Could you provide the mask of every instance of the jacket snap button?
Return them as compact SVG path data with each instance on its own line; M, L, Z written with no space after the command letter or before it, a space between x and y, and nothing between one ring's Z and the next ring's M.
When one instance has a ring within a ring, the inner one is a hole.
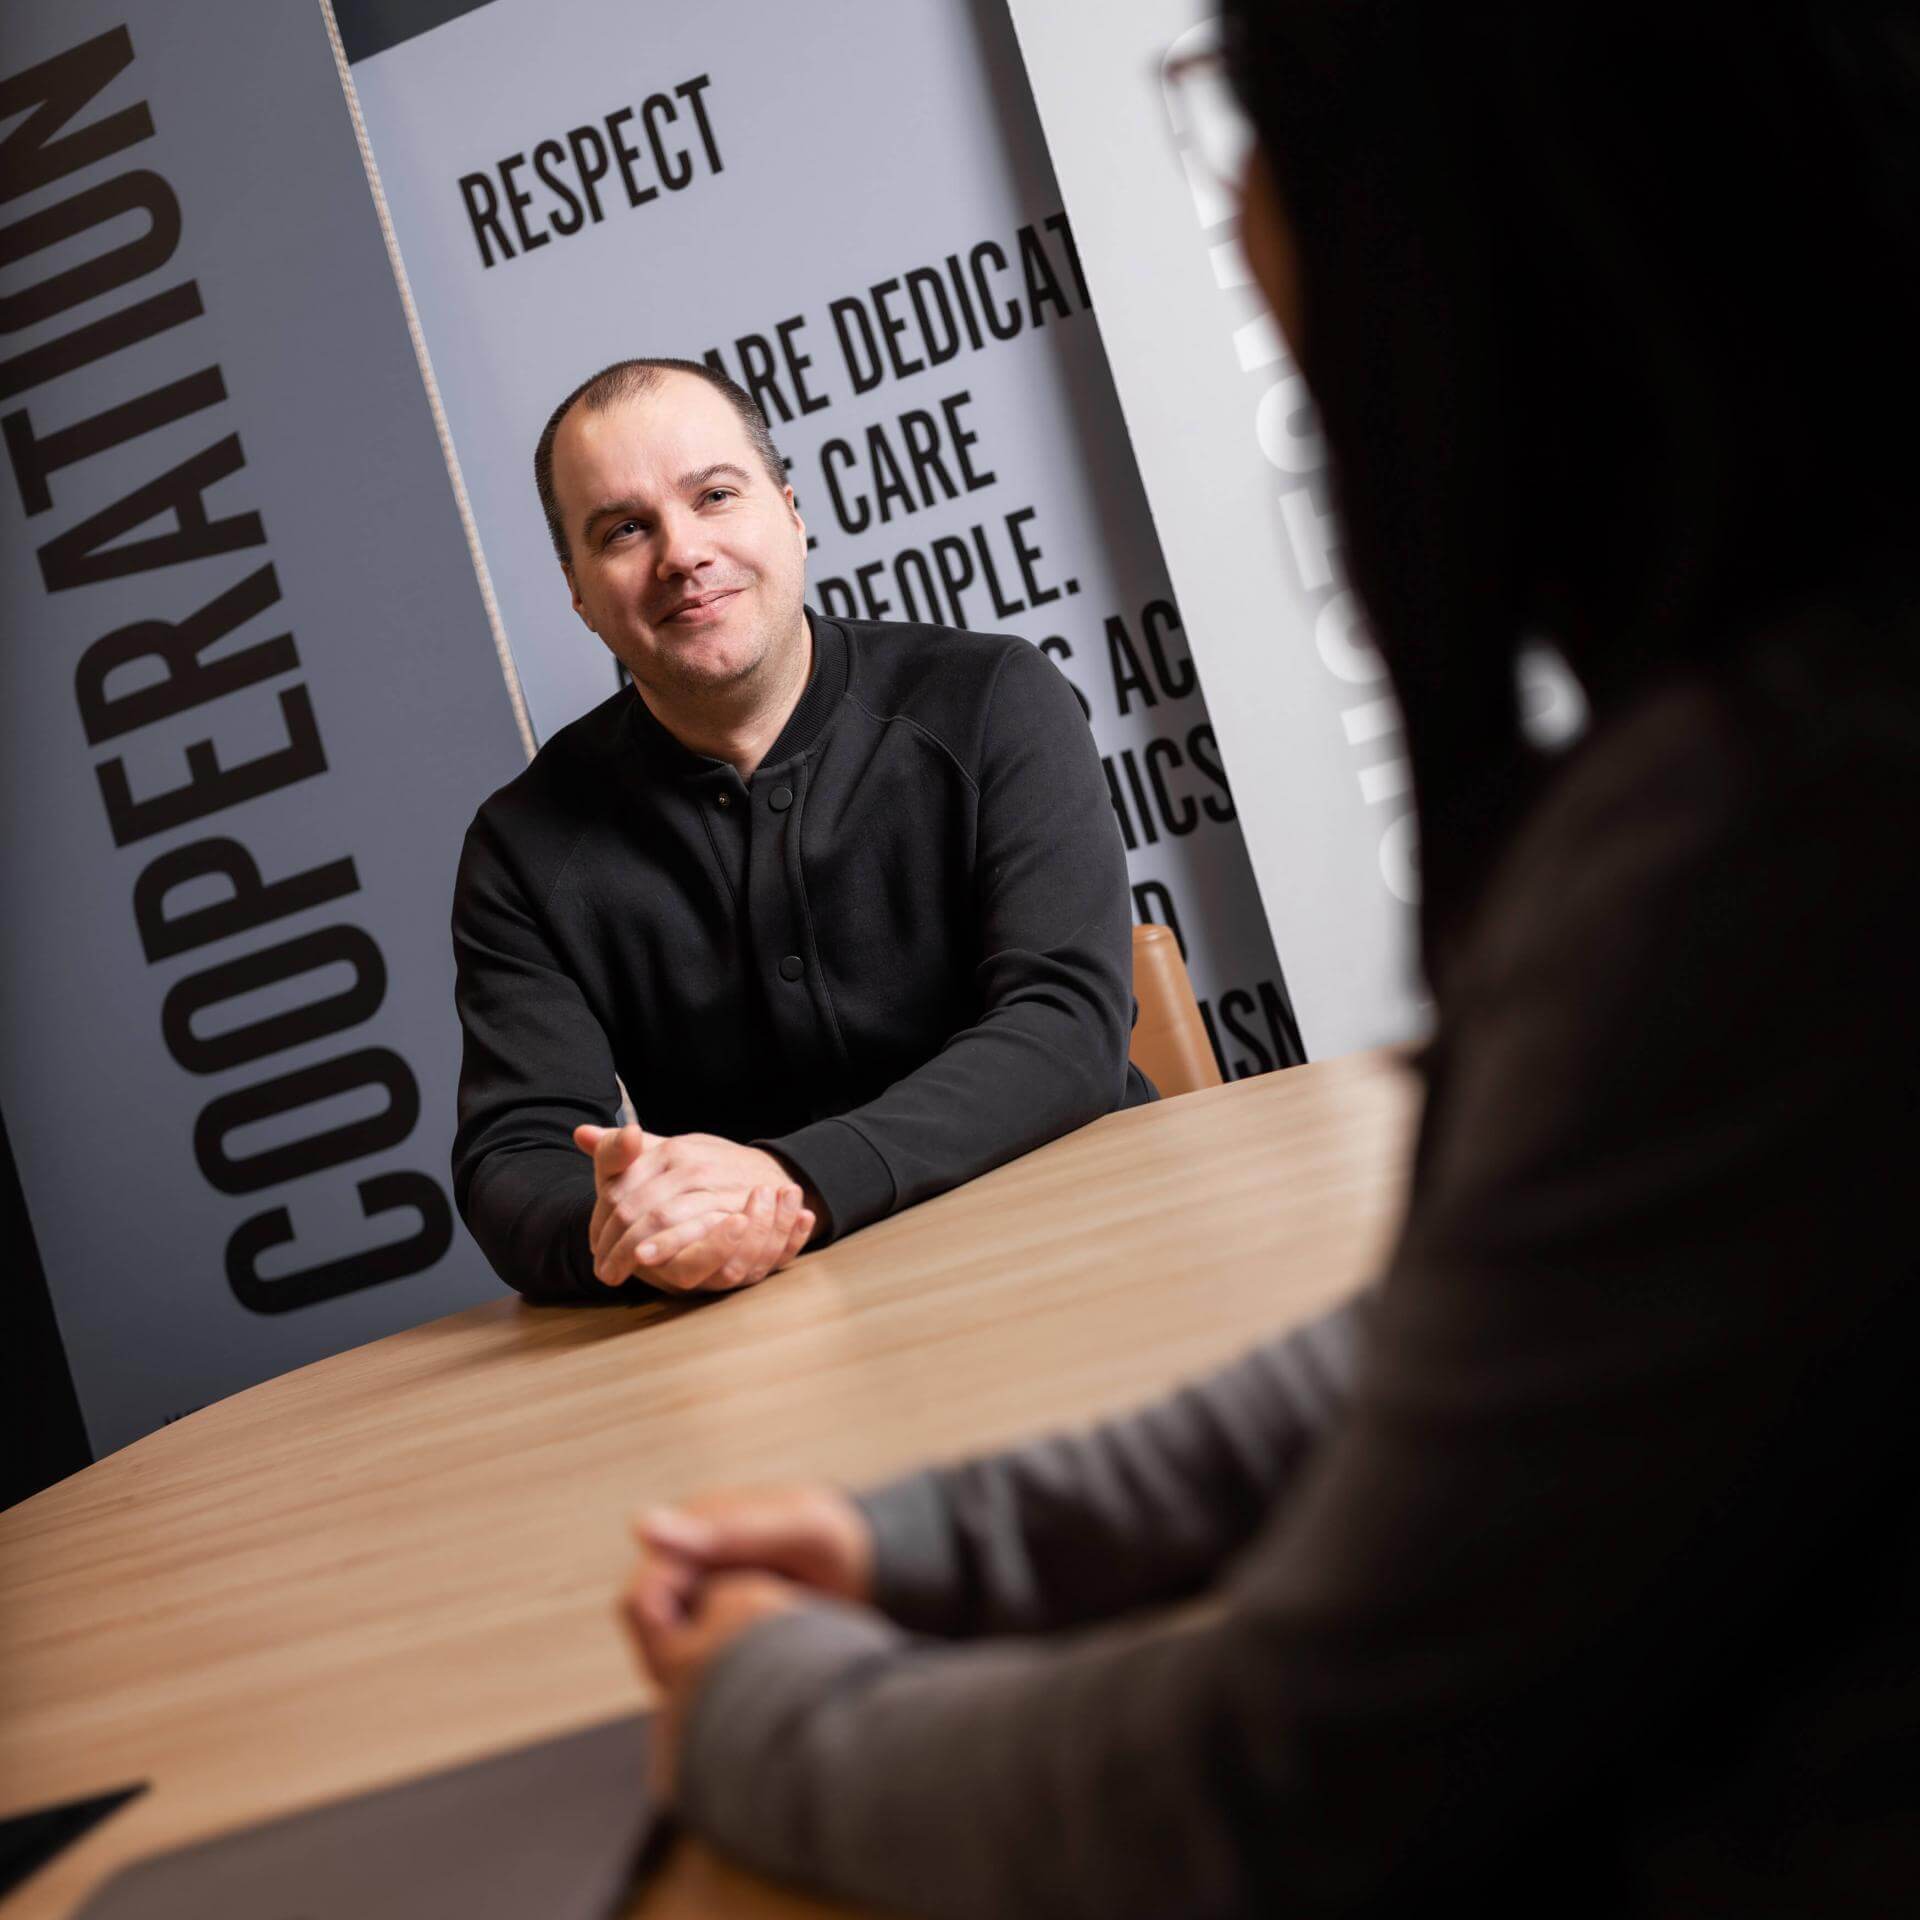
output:
M791 788L783 786L773 790L770 796L770 806L775 812L784 811L792 805L793 795Z
M716 796L717 805L722 808L730 807L731 797L727 791L720 791Z
M804 971L804 964L799 955L789 955L782 958L779 964L779 972L784 979L791 981L799 979Z

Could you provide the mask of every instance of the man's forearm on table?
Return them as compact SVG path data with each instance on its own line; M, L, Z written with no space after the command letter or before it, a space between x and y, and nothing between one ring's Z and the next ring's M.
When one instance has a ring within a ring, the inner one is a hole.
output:
M499 1276L529 1300L541 1303L569 1303L623 1296L623 1290L603 1288L595 1279L588 1230L596 1195L590 1166L571 1147L489 1155L456 1188L464 1221Z
M1075 1012L1008 999L947 1043L931 1060L858 1109L758 1143L791 1165L804 1183L818 1192L831 1225L818 1239L836 1238L974 1178L1119 1107L1125 1095L1127 1069L1125 1017L1078 988Z

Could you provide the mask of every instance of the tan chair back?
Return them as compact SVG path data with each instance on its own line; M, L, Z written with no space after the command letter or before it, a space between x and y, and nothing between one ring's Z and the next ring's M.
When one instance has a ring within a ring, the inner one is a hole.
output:
M1129 1056L1165 1098L1223 1083L1177 939L1169 927L1145 923L1133 929L1133 992L1139 1006Z

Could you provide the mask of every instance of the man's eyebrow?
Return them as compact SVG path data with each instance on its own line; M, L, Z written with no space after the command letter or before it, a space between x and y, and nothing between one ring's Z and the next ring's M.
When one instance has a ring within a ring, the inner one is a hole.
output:
M750 475L738 465L722 462L692 471L679 477L675 483L677 489L683 492L692 491L706 485L718 476L726 475L744 484L749 482Z

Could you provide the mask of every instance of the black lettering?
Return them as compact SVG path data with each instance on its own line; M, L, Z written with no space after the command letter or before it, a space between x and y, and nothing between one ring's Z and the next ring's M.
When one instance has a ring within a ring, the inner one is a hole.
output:
M882 336L895 378L904 379L925 369L925 361L904 358L897 341L907 331L908 323L904 316L897 315L891 310L890 301L901 289L901 281L896 277L871 286L869 293L881 324Z
M161 1012L162 1035L173 1058L186 1071L203 1074L226 1070L345 1030L372 1017L385 995L387 975L383 957L373 939L358 926L340 925L315 931L214 966L180 980L166 995ZM340 964L352 968L353 982L337 993L208 1036L194 1032L194 1016L238 996Z
M527 222L526 211L532 204L532 195L517 184L513 175L528 164L526 154L517 153L501 161L498 167L499 176L523 251L530 251L550 243L552 235L544 231L535 234Z
M604 220L604 213L597 190L597 182L607 174L611 164L605 143L597 129L590 124L570 129L567 139L581 187L592 221L597 224ZM593 157L591 165L588 158L589 149Z
M1183 796L1176 802L1166 785L1166 770L1182 767L1185 763L1176 742L1164 737L1157 737L1146 745L1143 755L1148 779L1158 805L1159 816L1169 832L1176 837L1183 837L1195 830L1199 820L1199 809L1190 796Z
M16 332L160 269L174 254L182 230L178 201L164 179L150 170L135 170L81 192L47 209L0 229L0 270L131 212L147 215L146 231L137 237L21 291L0 298L0 331Z
M1219 755L1211 722L1198 724L1187 736L1188 756L1206 779L1219 789L1219 794L1204 797L1204 807L1209 817L1218 822L1232 822L1238 815L1222 760Z
M932 543L932 559L937 568L951 614L948 624L957 628L965 628L964 608L961 596L967 586L972 584L975 574L972 556L965 541L956 536L943 536Z
M1041 587L1035 571L1035 564L1045 556L1037 545L1030 545L1025 537L1024 526L1036 517L1036 509L1029 507L1009 513L1006 517L1006 525L1025 586L1029 604L1036 607L1047 604L1060 597L1060 588Z
M771 423L776 409L783 424L790 422L795 416L780 389L772 345L760 334L746 334L735 342L744 377L743 383L764 417ZM773 404L772 410L767 404L770 396Z
M1276 1063L1256 1032L1244 1022L1257 1011L1257 1003L1249 992L1242 988L1232 988L1220 997L1220 1019L1230 1036L1247 1049L1253 1058L1253 1064L1236 1060L1233 1078L1244 1078L1272 1070Z
M1282 986L1272 980L1262 980L1257 986L1277 1064L1282 1067L1304 1064L1306 1056L1294 1013Z
M809 393L804 377L805 370L813 364L811 356L797 350L794 337L806 324L805 316L794 316L777 323L775 330L781 346L786 366L803 416L822 409L830 403L827 396Z
M370 1221L408 1207L420 1214L421 1226L411 1236L356 1255L273 1277L260 1276L257 1266L259 1255L296 1238L288 1209L274 1208L248 1219L228 1240L226 1274L235 1298L250 1311L267 1314L299 1309L351 1292L423 1271L440 1261L453 1241L452 1214L444 1192L431 1178L419 1172L394 1172L370 1177L355 1186L364 1217Z
M910 514L916 509L904 475L894 455L883 428L876 423L867 430L866 440L869 466L872 472L882 521L890 521L896 504Z
M856 568L854 577L856 586L860 594L865 618L878 621L885 618L891 612L891 602L877 595L872 584L875 576L885 571L886 561L874 561Z
M261 517L252 511L213 521L201 496L216 483L241 471L245 463L238 436L229 436L39 547L38 557L48 592L56 592L263 544L266 537ZM171 512L178 522L173 532L138 541L124 542L122 537Z
M710 83L709 75L701 74L678 85L674 91L691 105L712 173L718 174L724 167L701 95Z
M985 526L976 524L971 531L975 547L978 552L982 574L992 600L996 619L1004 620L1024 610L1027 603L1005 596L993 562Z
M1046 217L1041 224L1057 234L1061 240L1082 308L1091 310L1092 301L1069 222L1063 211Z
M983 338L973 307L958 254L949 254L945 262L971 345L977 351L983 344Z
M115 757L95 769L115 844L121 846L325 772L327 763L305 686L297 685L280 693L279 702L288 737L288 746L232 767L221 766L212 740L193 742L185 751L189 777L185 784L142 801L133 797L123 761Z
M272 883L264 882L255 859L239 841L222 837L193 842L161 854L138 875L133 895L134 916L147 960L151 964L357 892L360 885L352 858L343 858ZM225 879L230 889L225 898L171 915L166 911L169 898L176 890L207 878Z
M978 443L978 434L962 425L959 419L960 408L972 405L970 390L961 390L940 401L949 436L953 446L966 491L975 491L994 485L997 477L993 472L980 473L974 470L967 450Z
M606 117L605 123L631 206L636 208L658 198L659 188L651 184L643 188L638 185L633 166L642 156L640 148L629 145L619 129L634 118L634 108L628 107Z
M1105 630L1118 714L1123 717L1130 713L1133 695L1138 694L1147 707L1158 705L1158 697L1134 646L1124 620L1120 615L1112 615L1105 620Z
M933 481L938 481L942 496L956 499L960 493L947 471L941 452L940 428L931 413L916 409L901 415L899 421L921 494L921 504L926 507L934 506L936 498Z
M933 624L939 624L938 595L932 570L926 555L919 548L907 548L897 558L895 564L895 584L902 597L904 614L912 621ZM910 576L917 575L917 584Z
M404 1141L419 1117L419 1093L407 1063L388 1048L368 1048L221 1096L210 1103L195 1122L194 1153L202 1174L218 1191L231 1194L252 1192L385 1150ZM283 1115L365 1087L378 1087L388 1096L385 1111L297 1141L236 1159L227 1149L231 1134L243 1127Z
M1017 238L1024 274L1031 324L1037 328L1044 323L1044 308L1054 306L1062 317L1071 317L1072 310L1047 258L1044 246L1032 224L1018 228Z
M155 129L146 103L134 104L58 139L52 137L132 63L133 51L127 27L119 25L52 58L0 80L0 124L27 115L0 143L0 200L17 198L151 137Z
M17 410L0 421L0 428L26 513L31 516L50 509L53 504L49 484L51 474L226 400L226 391L219 367L211 367L43 437L36 435L26 410Z
M87 740L92 746L297 667L298 657L291 634L282 634L204 664L200 654L280 600L275 568L264 565L179 623L151 619L119 628L89 646L76 669L76 696ZM162 676L115 697L108 692L109 677L140 660L159 663Z
M554 233L567 237L579 231L586 223L585 211L579 200L554 168L567 157L566 150L558 140L548 139L533 148L532 163L537 177L564 205L566 213L555 212L548 214L548 224Z
M960 351L960 334L944 284L935 269L923 267L911 270L905 277L906 288L918 322L922 345L929 365L936 367L954 358ZM938 319L938 333L935 326L936 314Z
M996 339L1004 341L1014 338L1021 330L1021 317L1017 304L1009 300L1004 308L996 312L991 291L987 283L984 263L991 261L995 271L1004 273L1009 265L1004 251L993 241L984 241L975 246L969 258L972 276L987 329Z
M858 618L856 601L849 583L838 577L825 577L816 582L815 591L824 612L841 619Z
M665 94L657 93L648 98L642 105L643 122L658 174L663 184L671 191L681 190L692 180L694 169L686 148L679 148L672 162L663 144L659 123L662 118L671 122L679 117L671 98Z
M474 173L461 177L459 184L476 242L479 248L484 270L495 264L489 238L499 247L502 257L509 260L515 257L515 252L500 222L498 199L490 176L484 173Z
M844 532L855 535L864 532L872 523L872 514L864 495L857 494L851 506L842 492L836 472L836 462L848 469L855 465L855 455L849 443L836 438L828 441L822 446L820 457L822 469L837 522Z
M877 344L863 305L856 297L847 297L833 301L829 309L838 337L843 357L855 394L864 394L880 383L884 373ZM859 337L857 342L851 329L856 329ZM864 368L859 362L864 355Z
M1197 688L1197 676L1190 655L1184 652L1175 660L1169 657L1166 643L1169 633L1184 633L1176 607L1166 600L1157 599L1147 603L1142 612L1142 628L1161 688L1172 699L1186 698Z
M189 281L73 330L40 346L0 362L0 401L133 346L204 314L197 282Z
M1139 764L1132 749L1123 749L1119 756L1146 841L1149 845L1157 843L1159 836L1154 811L1142 782Z

